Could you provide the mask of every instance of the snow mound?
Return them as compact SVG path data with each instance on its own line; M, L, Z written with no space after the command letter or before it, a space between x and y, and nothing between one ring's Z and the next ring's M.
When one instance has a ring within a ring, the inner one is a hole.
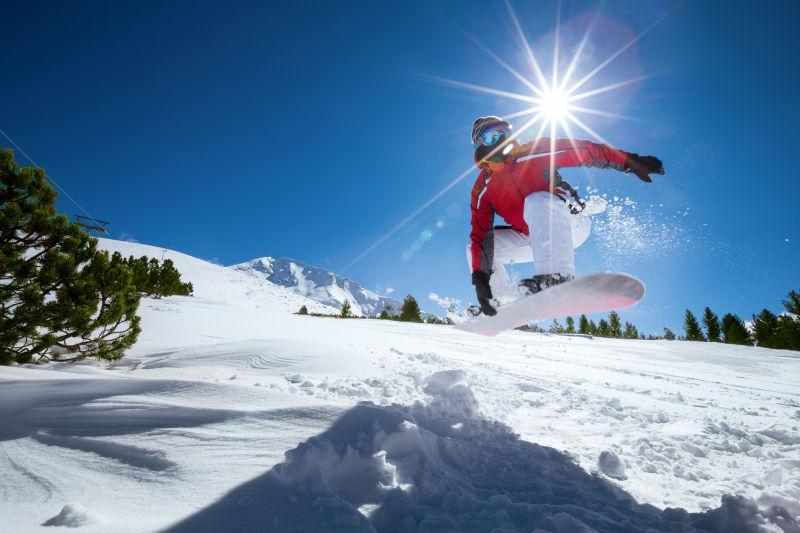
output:
M59 526L75 528L97 523L99 521L90 514L88 510L78 503L72 503L64 506L59 513L42 524L44 526Z
M602 451L598 460L598 466L599 470L610 477L621 480L625 479L625 464L613 451Z
M209 507L175 525L167 531L244 531L267 525L282 530L373 531L546 531L552 533L641 531L660 532L758 532L763 525L780 525L786 533L796 531L796 523L783 508L774 507L766 518L751 499L726 497L718 510L693 514L681 509L660 510L650 505L636 503L631 496L601 477L587 473L562 452L520 439L507 425L481 417L465 371L445 369L428 377L424 389L430 401L409 406L379 406L366 401L345 412L327 431L304 442L286 453L284 461L262 476L240 486Z

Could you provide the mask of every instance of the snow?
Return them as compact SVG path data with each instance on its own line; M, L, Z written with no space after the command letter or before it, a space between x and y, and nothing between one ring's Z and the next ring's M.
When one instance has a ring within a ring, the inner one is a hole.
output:
M75 528L90 524L93 522L98 522L83 506L77 503L73 503L64 506L58 514L45 522L43 526L61 526Z
M612 451L602 451L598 460L598 470L612 478L620 480L625 480L625 463Z
M797 353L708 343L598 339L515 332L488 339L443 326L372 320L343 320L294 315L301 305L323 312L335 310L262 278L155 247L103 239L101 246L128 254L170 258L195 288L195 296L141 301L143 335L127 356L119 362L0 367L0 509L4 531L39 531L50 525L74 527L81 531L390 531L646 531L798 531L794 522L800 513L800 359Z

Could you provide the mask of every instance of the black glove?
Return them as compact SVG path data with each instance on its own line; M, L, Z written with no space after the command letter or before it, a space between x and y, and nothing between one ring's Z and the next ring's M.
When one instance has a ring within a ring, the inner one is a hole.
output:
M482 271L472 273L472 283L475 287L478 302L482 313L488 316L494 316L497 312L492 306L490 301L493 297L489 283L490 275Z
M637 154L630 154L626 162L625 168L625 172L632 172L643 181L648 182L653 182L649 174L665 175L665 171L661 160L653 156L641 156Z

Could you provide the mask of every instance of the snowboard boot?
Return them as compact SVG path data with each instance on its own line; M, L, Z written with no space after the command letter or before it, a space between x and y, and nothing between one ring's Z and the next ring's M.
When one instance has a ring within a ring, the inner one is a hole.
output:
M574 279L574 275L570 274L565 274L556 273L552 274L548 274L536 275L531 278L521 279L518 285L527 291L527 295L535 294L545 289Z

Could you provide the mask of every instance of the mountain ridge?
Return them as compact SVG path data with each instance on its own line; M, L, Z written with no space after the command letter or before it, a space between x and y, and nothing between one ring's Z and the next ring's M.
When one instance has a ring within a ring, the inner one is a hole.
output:
M271 256L265 256L230 266L229 268L262 278L276 285L289 289L296 293L329 306L340 308L345 300L350 301L352 314L366 316L377 316L389 306L394 313L399 312L402 302L394 298L379 295L356 282L321 267L291 258L275 258Z

